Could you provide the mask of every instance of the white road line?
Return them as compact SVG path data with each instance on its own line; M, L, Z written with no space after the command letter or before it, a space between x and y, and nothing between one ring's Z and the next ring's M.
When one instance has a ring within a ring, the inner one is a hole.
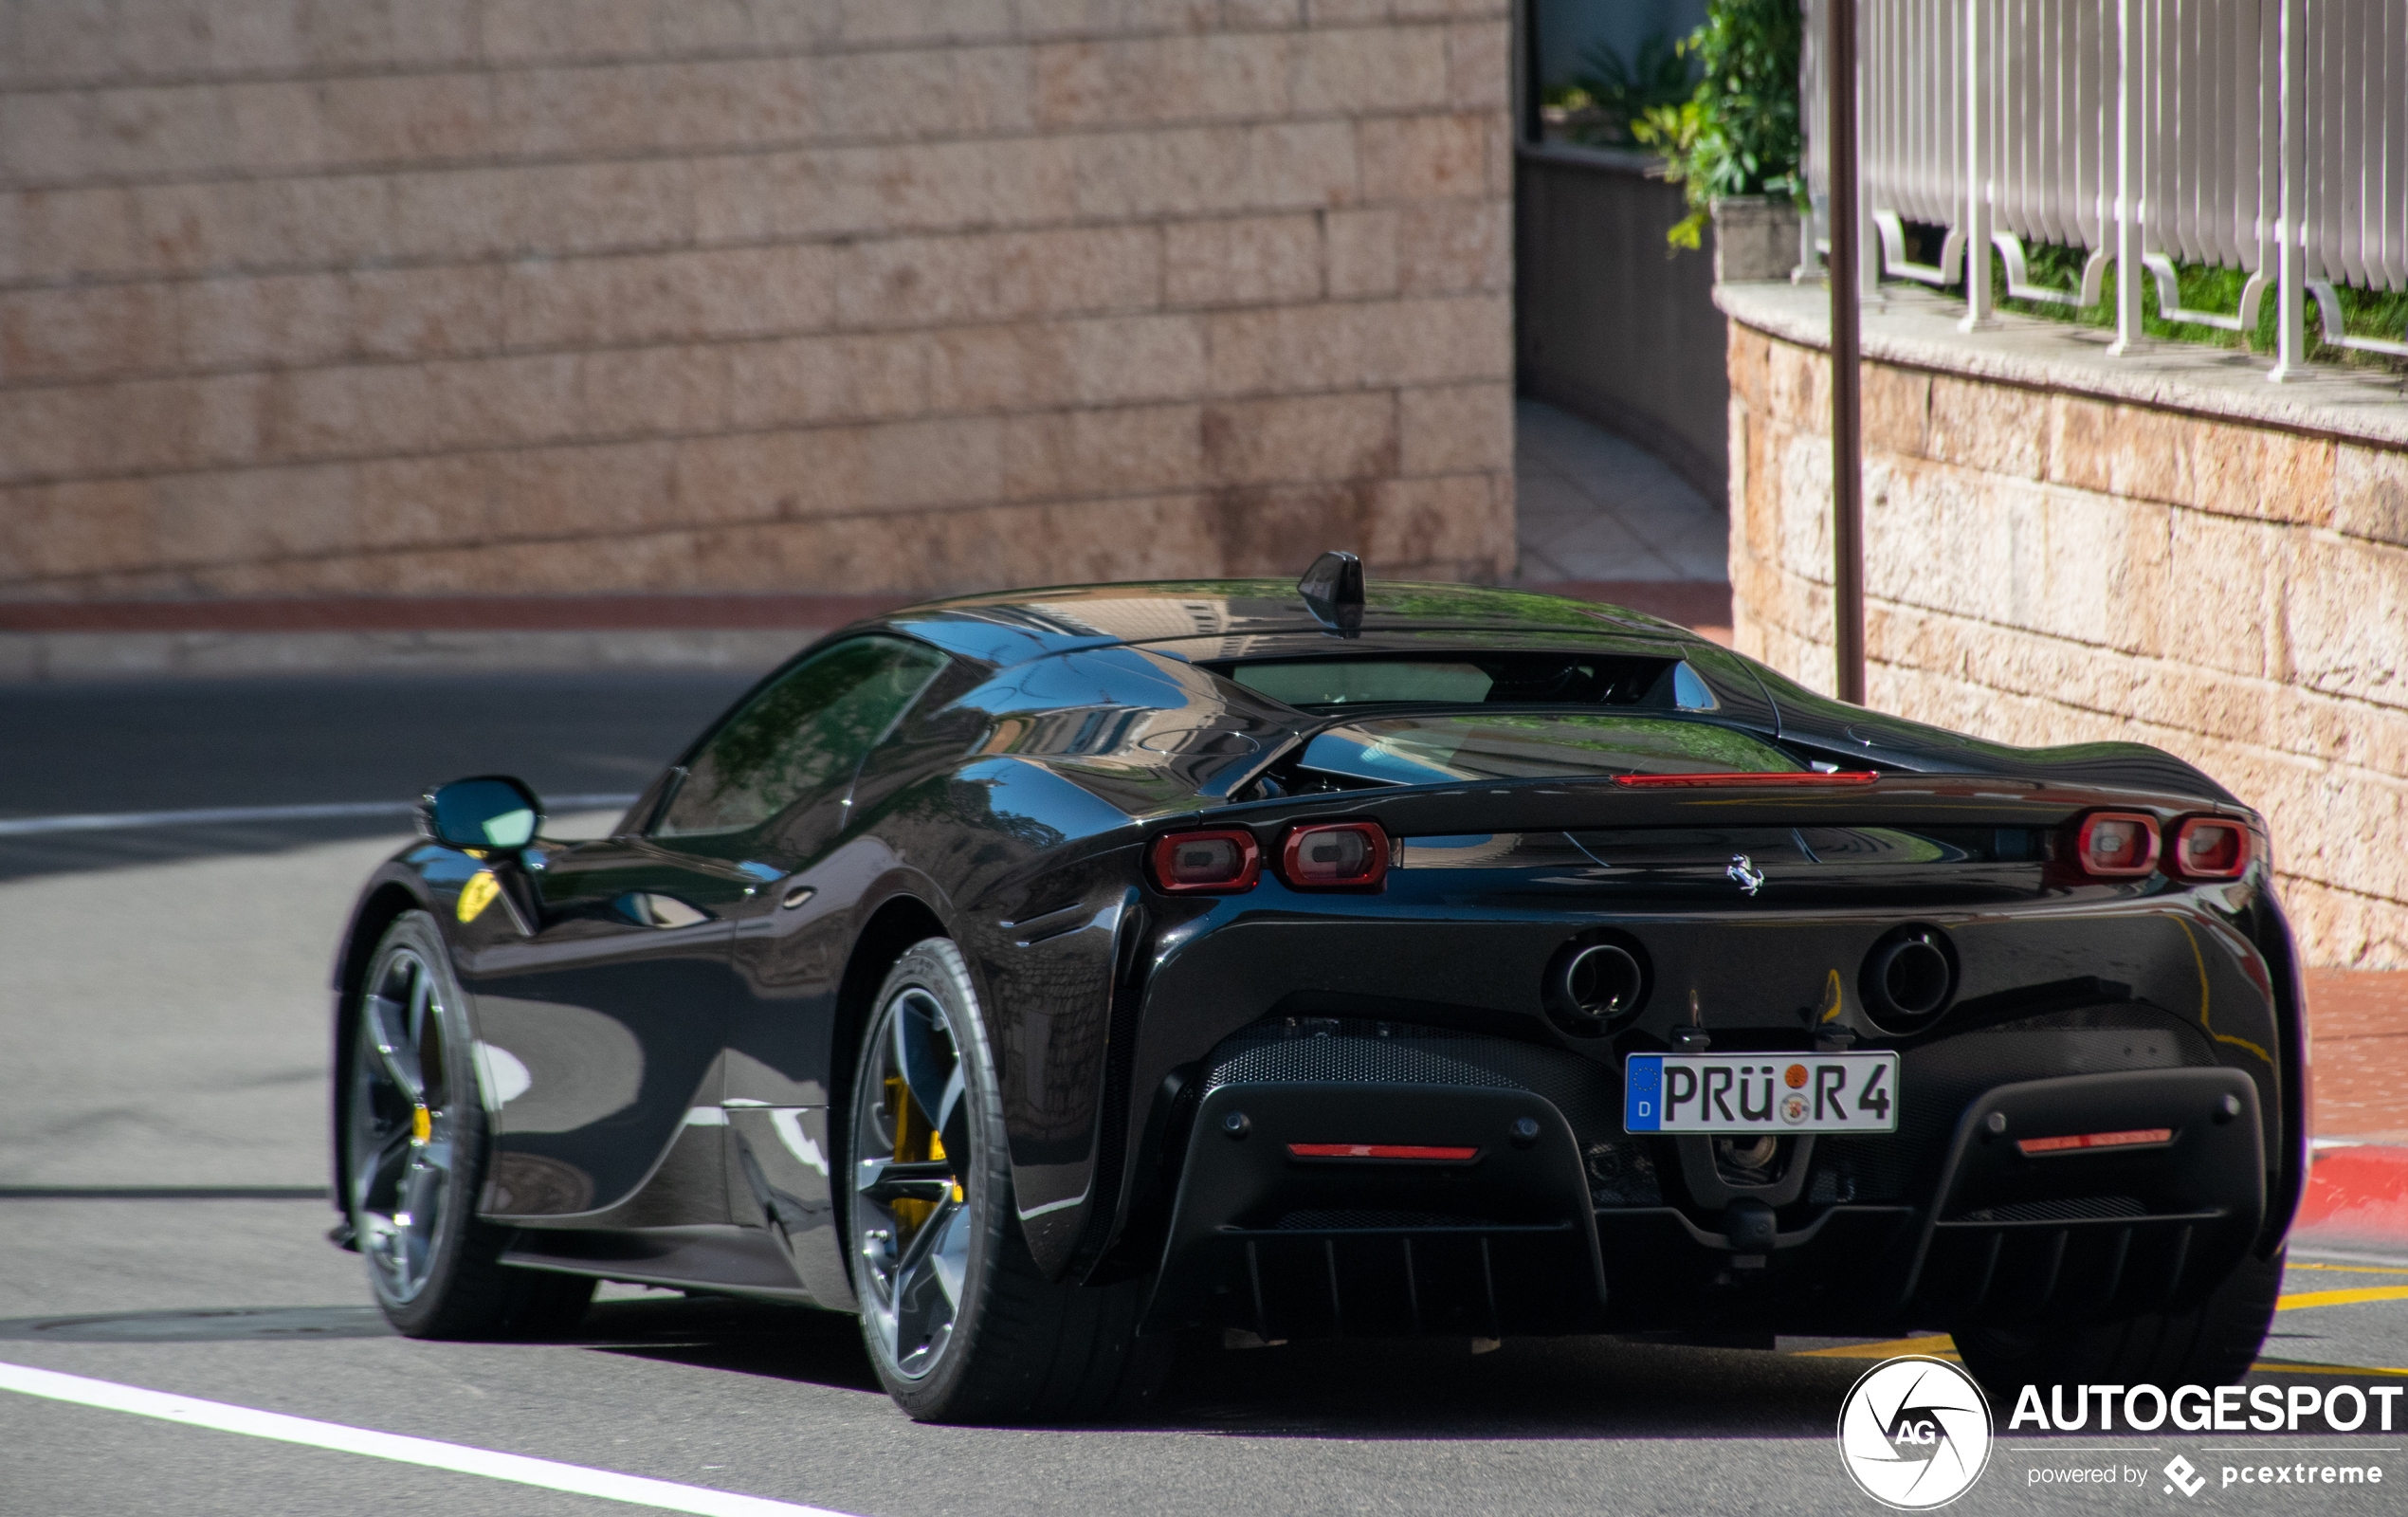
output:
M0 1362L0 1389L72 1403L164 1419L180 1424L428 1467L703 1517L847 1517L829 1509L331 1423L174 1395Z
M9 818L0 818L0 837L72 832L133 830L161 827L236 824L371 816L410 816L416 803L411 801L367 802L209 809L117 813L93 813ZM556 814L564 811L627 807L637 797L631 795L579 795L550 797L546 803Z

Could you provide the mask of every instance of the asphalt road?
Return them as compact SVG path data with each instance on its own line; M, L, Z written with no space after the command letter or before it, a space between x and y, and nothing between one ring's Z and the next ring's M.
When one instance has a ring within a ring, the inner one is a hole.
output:
M421 1343L386 1333L353 1256L327 1246L322 1200L101 1199L92 1188L136 1185L306 1186L323 1183L324 968L356 882L394 839L299 827L178 841L159 855L63 833L0 885L0 1188L65 1187L62 1198L0 1198L0 1362L251 1408L877 1517L973 1513L1877 1512L1843 1475L1832 1435L1841 1397L1882 1349L1785 1341L1779 1352L1694 1349L1596 1340L1516 1341L1480 1357L1460 1342L1341 1343L1189 1354L1147 1422L1112 1430L938 1430L911 1425L876 1389L848 1318L611 1288L576 1339L542 1345ZM0 756L11 814L384 798L445 773L509 768L552 790L631 788L731 692L731 681L394 681L302 699L301 685L0 694ZM629 1512L617 1503L0 1391L0 1513ZM2408 1409L2391 1434L2007 1435L1959 1510L2058 1512L2220 1506L2275 1510L2398 1512L2408 1470ZM2268 1359L2322 1366L2408 1366L2408 1299L2326 1300L2283 1312ZM2303 1460L2381 1466L2384 1487L2222 1488L2220 1469ZM2302 1296L2408 1288L2408 1260L2299 1263L2287 1289ZM2148 1480L2111 1487L2034 1485L2036 1471L2111 1466L2149 1471ZM2328 1369L2260 1372L2278 1386L2408 1381ZM2210 1477L2195 1499L2167 1490L2154 1471L2179 1452ZM30 705L53 726L29 740L20 724Z

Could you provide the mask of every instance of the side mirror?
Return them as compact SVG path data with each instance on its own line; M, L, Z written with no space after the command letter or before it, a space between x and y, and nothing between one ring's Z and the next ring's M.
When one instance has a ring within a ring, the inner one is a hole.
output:
M416 812L419 832L430 839L455 848L518 850L533 842L544 816L540 801L522 781L508 776L487 776L461 779L435 788L421 798Z

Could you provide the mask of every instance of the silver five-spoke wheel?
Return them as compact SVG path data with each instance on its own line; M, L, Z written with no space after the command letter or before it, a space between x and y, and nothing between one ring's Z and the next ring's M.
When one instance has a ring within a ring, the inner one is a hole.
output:
M961 1308L973 1230L966 1187L975 1172L963 1059L946 1008L928 989L907 984L883 1004L864 1051L872 1063L863 1083L854 1133L857 1264L864 1313L897 1373L910 1380L924 1377L943 1356Z
M402 945L382 956L363 1001L352 1070L348 1185L351 1215L379 1294L396 1307L413 1301L428 1286L447 1211L454 1203L459 1113L449 1081L444 990L419 950Z

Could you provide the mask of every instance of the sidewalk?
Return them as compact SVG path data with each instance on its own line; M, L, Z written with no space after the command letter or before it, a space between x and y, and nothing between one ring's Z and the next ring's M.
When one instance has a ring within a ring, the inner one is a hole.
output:
M1728 520L1724 503L1707 500L1660 460L1633 444L1543 402L1523 399L1516 406L1518 585L1624 605L1691 627L1727 644L1731 614L1727 576Z
M2317 1138L2408 1146L2408 971L2376 972L2308 970L2306 976L2312 1038L2316 1116Z
M2309 1188L2294 1224L2293 1241L2300 1248L2408 1256L2408 971L2370 972L2310 970L2306 976L2312 1046L2315 1143Z

